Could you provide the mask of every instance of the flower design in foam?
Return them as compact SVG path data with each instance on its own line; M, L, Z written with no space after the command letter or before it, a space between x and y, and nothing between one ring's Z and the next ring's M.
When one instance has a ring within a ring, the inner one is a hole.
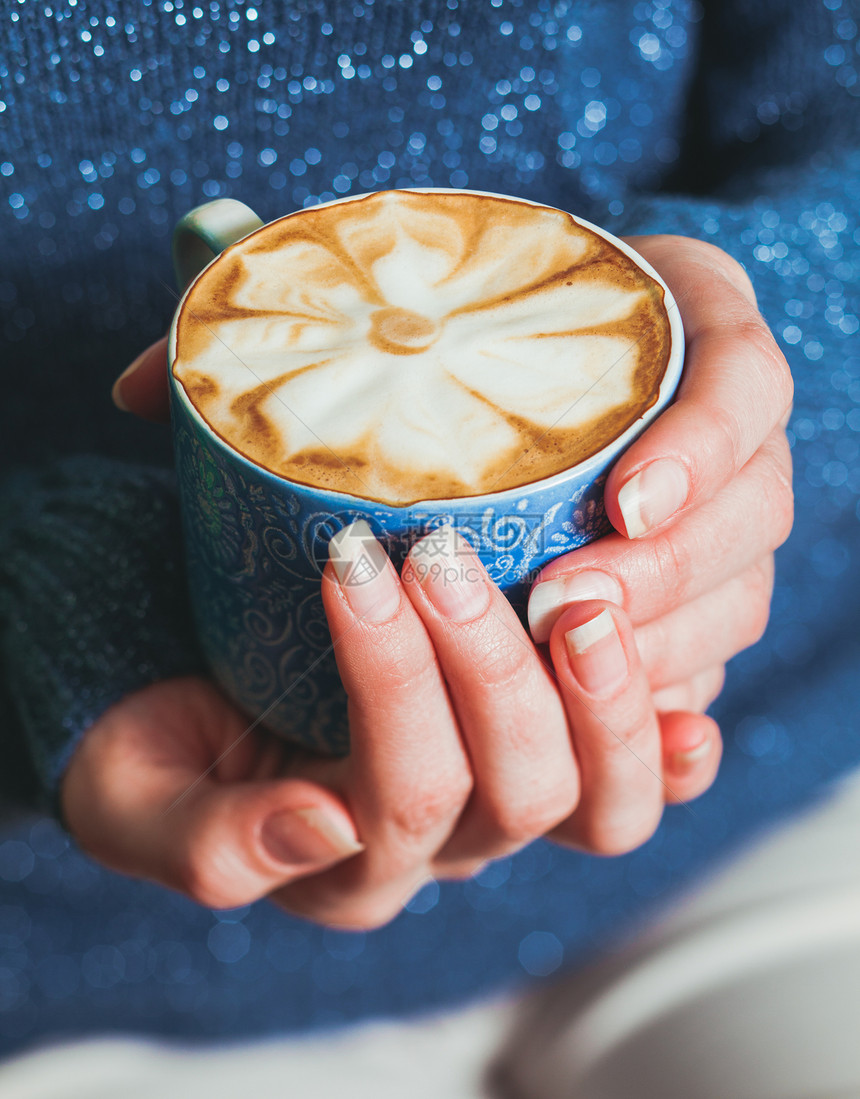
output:
M179 315L175 375L208 424L242 455L286 478L392 504L477 495L526 484L571 467L620 434L654 402L669 357L670 339L662 288L626 254L564 212L512 199L461 192L390 191L299 212L272 223L226 250L191 289Z

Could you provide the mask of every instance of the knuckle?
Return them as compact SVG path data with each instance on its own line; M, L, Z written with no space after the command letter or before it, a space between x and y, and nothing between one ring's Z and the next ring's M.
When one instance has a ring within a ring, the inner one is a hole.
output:
M713 670L710 681L705 694L705 703L702 709L706 709L721 693L725 683L726 674L725 665L720 665Z
M747 313L746 315L735 320L724 334L731 343L732 347L741 353L741 357L748 362L751 349L760 357L765 368L765 376L769 378L773 374L782 373L785 362L770 331L761 315L757 313Z
M416 695L423 696L428 689L435 689L438 684L438 667L435 654L431 648L422 646L420 653L416 653L413 647L405 648L401 638L393 635L389 638L378 638L373 657L374 665L369 675L366 668L360 679L364 693L380 700L390 700L392 696L403 696L414 705Z
M736 335L747 348L754 348L768 406L772 405L780 417L792 403L794 395L794 381L787 361L763 318L760 315L742 322L737 326Z
M790 483L787 483L781 492L776 513L777 520L773 534L772 549L776 549L785 543L790 535L794 524L794 497Z
M794 380L788 362L771 335L769 347L770 351L768 358L770 366L769 381L779 402L779 409L781 415L793 405L795 389Z
M750 626L750 631L747 639L747 647L757 644L762 638L766 630L769 620L769 604L762 603L754 614Z
M749 401L743 410L714 403L709 410L719 451L732 456L734 467L739 469L754 448L746 450L754 442L762 420L761 409L766 417L772 415L771 427L778 422L792 402L794 385L790 369L771 332L759 314L730 319L714 336L714 354L727 365L739 379L743 375L745 387L750 387Z
M691 250L702 260L707 264L710 270L715 270L750 301L755 302L756 298L752 282L745 268L737 259L709 241L695 240L695 246Z
M721 276L734 288L739 291L753 304L756 299L754 289L748 273L741 263L731 255L711 242L678 235L661 235L657 238L661 249L666 248L669 255L702 268L711 276L715 274Z
M607 764L614 767L627 767L631 759L631 753L635 756L646 742L651 732L651 720L642 714L641 704L637 703L635 712L619 712L615 717L610 735L605 738L602 744L602 753Z
M509 636L495 636L476 663L474 673L481 687L492 692L516 690L532 669L532 653L530 649Z
M464 772L443 780L438 780L432 785L415 789L411 794L390 807L388 818L393 829L411 843L424 841L430 835L459 815L471 792L471 778Z
M707 709L721 693L725 680L725 665L720 665L699 674L692 682L690 686L690 698L689 705L685 708L693 712L704 714Z
M711 425L715 440L714 453L709 457L734 471L738 470L744 465L748 455L744 453L744 442L742 425L736 413L721 405L715 405L709 410Z
M679 684L675 684L655 690L653 694L654 706L658 713L668 713L681 710L690 709L693 705L693 688L691 682L689 681Z
M770 616L770 605L773 588L773 559L770 555L765 561L753 567L746 576L746 595L747 619L744 639L745 647L757 643L765 632Z
M488 811L491 827L504 846L521 846L547 833L572 814L577 804L577 791L561 789L546 796L536 795L527 800L498 799Z
M792 529L794 521L794 495L792 482L790 458L785 462L782 453L776 454L772 451L770 457L770 466L766 490L768 497L768 509L772 518L770 548L775 549L786 541Z
M693 556L688 545L671 530L651 541L649 545L652 555L652 568L660 590L673 593L675 599L680 600L688 589L694 572Z
M630 853L646 843L656 832L662 816L662 805L651 816L645 815L634 821L626 820L615 822L604 822L587 829L584 839L588 850L593 854L604 857L616 857Z

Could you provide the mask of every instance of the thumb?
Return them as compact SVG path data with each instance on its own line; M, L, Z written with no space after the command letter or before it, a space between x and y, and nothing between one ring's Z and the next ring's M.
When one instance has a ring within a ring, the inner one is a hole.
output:
M112 399L120 410L132 412L144 419L165 423L169 421L169 406L167 368L167 349L168 339L166 335L141 353L126 369L115 382L112 391Z
M317 872L363 850L346 807L330 789L302 778L258 777L243 781L237 771L254 772L250 735L238 745L227 776L211 766L218 753L200 752L209 737L193 726L193 714L171 711L175 721L166 721L161 696L172 687L166 682L139 691L112 707L84 736L69 765L62 786L63 813L69 828L82 848L109 868L174 888L206 907L219 908L248 904L293 881ZM235 719L240 736L244 718L231 708L227 713ZM200 688L211 690L221 708L230 705L203 683ZM184 681L184 698L195 695L188 682Z
M208 908L233 907L260 899L279 887L320 871L363 850L347 813L327 789L299 779L244 782L230 785L206 784L179 802L161 810L157 826L147 814L129 821L127 835L137 849L162 876L160 880Z

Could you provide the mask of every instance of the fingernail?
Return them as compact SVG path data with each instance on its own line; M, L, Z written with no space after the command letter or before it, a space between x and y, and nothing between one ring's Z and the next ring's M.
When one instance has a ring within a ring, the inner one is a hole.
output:
M478 616L488 608L491 597L484 571L468 543L456 533L450 525L447 524L432 531L413 546L408 556L411 568L425 593L436 608L445 617L456 622L466 622Z
M605 609L592 619L565 633L566 647L574 674L585 691L594 696L610 695L628 676L627 659L611 613Z
M672 459L660 459L648 465L622 487L618 494L618 504L621 511L627 536L632 539L641 536L673 515L685 502L689 493L688 474L684 467Z
M553 626L560 615L570 605L592 599L604 600L621 605L623 600L623 594L619 583L607 574L594 570L539 583L532 589L528 605L528 618L530 630L534 641L540 643L548 640Z
M296 867L300 866L323 865L355 854L364 849L364 845L348 835L326 814L319 809L310 807L296 810L279 812L270 816L264 821L261 831L261 840L266 851L274 859L283 864Z
M387 621L394 615L400 604L399 583L394 569L383 548L374 536L366 520L356 520L334 535L329 543L329 553L338 581L352 611L359 617L375 623Z
M129 411L129 408L122 397L121 391L124 380L134 374L149 353L149 348L138 356L120 375L116 380L112 388L111 396L114 403L121 411Z
M711 742L707 737L703 742L692 748L682 752L675 752L670 755L671 769L676 771L683 770L690 770L709 755L711 750Z

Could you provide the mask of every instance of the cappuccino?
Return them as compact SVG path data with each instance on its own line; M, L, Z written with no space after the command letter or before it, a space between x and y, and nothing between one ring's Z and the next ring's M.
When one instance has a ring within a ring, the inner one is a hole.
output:
M225 250L185 296L177 321L173 375L207 425L239 454L282 478L396 506L427 500L485 495L542 480L582 462L613 441L655 404L672 350L663 288L625 252L565 212L514 199L466 192L394 190L299 211L265 226Z

